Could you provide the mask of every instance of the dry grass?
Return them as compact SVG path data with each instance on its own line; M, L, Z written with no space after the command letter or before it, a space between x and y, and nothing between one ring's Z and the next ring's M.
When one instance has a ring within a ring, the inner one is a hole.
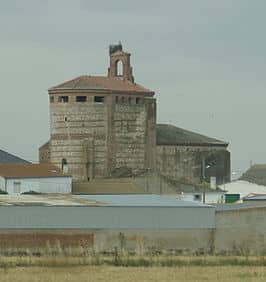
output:
M0 269L0 281L11 282L37 282L80 281L78 282L87 281L110 281L122 282L127 281L131 282L136 281L140 282L153 281L167 282L176 281L218 281L227 282L232 281L236 282L241 281L266 281L266 275L265 268L261 267L241 267L237 266L215 267L203 267L197 266L166 268L159 267L145 268L141 267L137 268L128 267L128 268L105 266L80 266L78 267L69 267L65 268L53 267L34 267L22 268L22 267L7 269Z

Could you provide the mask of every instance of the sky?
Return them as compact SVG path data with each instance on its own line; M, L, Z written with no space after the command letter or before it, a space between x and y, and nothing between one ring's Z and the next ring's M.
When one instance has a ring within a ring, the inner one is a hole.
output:
M266 55L265 18L266 0L141 0L128 1L124 0L103 1L77 0L0 0L0 80L1 84L0 137L0 148L23 158L34 161L38 161L38 147L49 139L49 112L47 88L81 75L106 75L109 62L108 46L121 40L124 50L132 54L131 61L136 82L156 92L158 114L156 119L161 123L170 123L180 127L229 142L232 159L232 172L239 174L246 170L252 163L266 163L266 131L262 125L265 118L266 96Z

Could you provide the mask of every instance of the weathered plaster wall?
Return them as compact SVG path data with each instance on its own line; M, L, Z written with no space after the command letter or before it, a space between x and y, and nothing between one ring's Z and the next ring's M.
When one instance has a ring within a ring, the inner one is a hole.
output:
M251 208L235 210L221 211L216 212L216 219L215 242L215 249L217 252L226 251L234 251L245 254L252 253L266 253L266 207L258 207L256 208Z

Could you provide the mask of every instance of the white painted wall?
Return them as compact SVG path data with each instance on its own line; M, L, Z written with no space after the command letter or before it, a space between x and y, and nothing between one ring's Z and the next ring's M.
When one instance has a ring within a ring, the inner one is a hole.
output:
M177 196L177 198L185 201L200 202L202 203L203 201L203 192L197 192L193 193L184 193L180 195ZM223 203L224 201L224 193L216 193L214 192L208 193L209 192L205 193L205 203L212 204L219 203ZM200 200L196 200L195 196L197 195L200 195Z
M44 178L13 178L7 179L7 183L6 190L9 194L17 194L19 193L14 193L14 187L15 185L19 186L20 184L20 194L24 192L33 191L43 193L71 193L72 189L72 178L70 177L46 177Z
M0 190L6 191L5 190L5 179L4 178L0 176Z

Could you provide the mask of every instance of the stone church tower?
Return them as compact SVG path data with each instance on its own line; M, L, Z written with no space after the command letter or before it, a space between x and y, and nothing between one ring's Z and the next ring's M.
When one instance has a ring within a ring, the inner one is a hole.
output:
M133 173L155 168L156 148L156 101L153 97L155 93L135 83L130 62L130 54L123 51L122 44L109 46L110 62L107 76L81 76L48 89L50 101L50 140L39 149L40 157L40 162L50 162L73 176L74 181L88 181L94 178L100 178L111 177L125 171Z

